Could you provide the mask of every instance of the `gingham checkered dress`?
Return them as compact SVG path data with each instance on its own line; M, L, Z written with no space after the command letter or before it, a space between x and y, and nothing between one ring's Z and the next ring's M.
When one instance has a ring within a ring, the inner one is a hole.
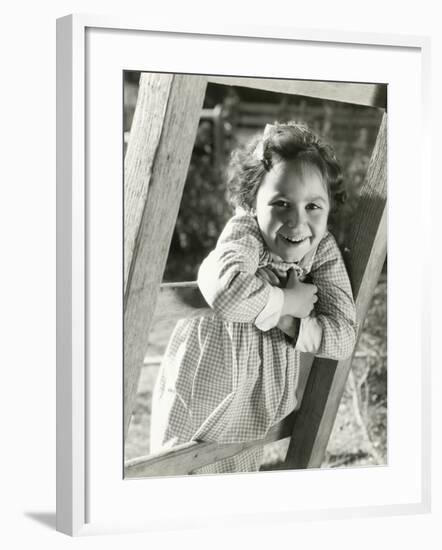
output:
M354 304L349 280L337 245L331 234L327 233L310 259L296 264L281 262L275 263L264 243L255 218L248 214L240 214L230 219L219 238L216 248L201 265L198 280L201 291L213 310L209 315L179 321L172 335L163 359L153 396L151 430L151 452L157 452L191 440L214 441L221 443L241 442L263 438L271 427L295 409L300 354L292 340L276 327L266 331L258 329L254 322L269 300L271 286L256 275L259 267L268 266L280 273L296 267L301 279L309 273L313 283L318 286L318 301L315 305L315 315L322 327L322 338L317 355L339 359L350 355L354 345L356 328ZM262 448L246 451L195 471L195 473L258 471L262 457Z

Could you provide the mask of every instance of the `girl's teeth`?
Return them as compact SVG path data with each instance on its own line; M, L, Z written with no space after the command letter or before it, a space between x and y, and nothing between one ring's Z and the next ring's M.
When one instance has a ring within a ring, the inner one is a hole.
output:
M290 237L286 237L284 238L290 242L294 243L296 243L294 244L299 243L306 239L304 238L296 239L288 238Z

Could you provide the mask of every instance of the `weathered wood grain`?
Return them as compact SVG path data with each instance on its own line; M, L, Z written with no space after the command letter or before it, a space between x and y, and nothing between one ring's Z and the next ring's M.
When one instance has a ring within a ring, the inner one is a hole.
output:
M212 83L227 85L261 89L279 93L300 95L322 99L331 100L381 108L386 108L387 96L386 90L387 86L382 84L360 83L331 82L300 80L233 77L208 76L208 81Z
M387 184L387 114L384 115L361 194L353 228L348 243L348 251L345 258L355 298L360 334L367 310L386 257L387 243L386 210ZM285 465L289 469L319 467L323 460L351 364L351 360L338 362L328 359L316 358L312 365L301 405L295 416L293 431Z
M125 170L124 179L124 287L126 288L128 275L134 251L136 241L146 202L150 179L153 169L153 165L160 142L164 119L173 81L173 75L169 74L160 75L143 73L140 78L138 97L133 119L124 166Z
M224 444L219 444L215 442L191 442L177 446L168 451L129 460L125 462L125 478L135 478L165 475L182 475L190 473L198 468L235 455L242 451L286 438L291 434L293 418L293 412L270 430L265 439L238 443Z
M143 74L140 80L139 94L125 162L125 237L124 264L125 274L124 313L124 430L126 435L134 404L139 375L147 345L147 339L157 296L166 261L197 129L207 83L204 77L194 76L158 74Z

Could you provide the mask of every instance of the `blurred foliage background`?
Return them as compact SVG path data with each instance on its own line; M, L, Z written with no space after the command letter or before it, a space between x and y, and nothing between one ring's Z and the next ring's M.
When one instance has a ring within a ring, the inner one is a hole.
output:
M207 90L176 224L172 239L163 282L195 280L200 263L213 248L227 220L233 213L226 200L225 171L231 151L237 147L241 147L254 135L262 132L265 124L295 120L306 123L333 147L343 169L344 183L347 199L330 217L330 229L342 248L353 218L383 112L378 109L300 96L293 96L246 88L209 84ZM386 281L387 277L385 265L364 326L364 330L356 351L352 369L338 414L323 467L332 467L386 463L387 431ZM137 406L132 419L125 451L127 458L148 454L151 393L161 356L173 326L156 326L151 329L149 337L150 343L140 381ZM126 71L124 86L124 138L127 145L137 96L139 73ZM267 447L263 469L277 469L288 446L284 441Z

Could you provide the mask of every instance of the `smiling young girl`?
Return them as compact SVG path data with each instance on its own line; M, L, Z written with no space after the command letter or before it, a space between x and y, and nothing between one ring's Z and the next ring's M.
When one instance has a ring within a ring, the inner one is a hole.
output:
M263 438L271 427L290 413L296 406L296 393L301 352L309 352L324 357L343 359L350 355L354 347L356 330L355 311L350 284L339 249L327 226L335 185L340 177L340 168L331 149L306 127L295 123L267 125L262 137L234 155L230 167L229 194L237 213L228 221L215 247L199 268L198 285L212 311L210 315L179 321L169 342L160 370L153 396L151 434L151 452L157 452L188 441L242 442ZM199 469L195 473L241 472L258 470L262 459L262 448L249 450Z

